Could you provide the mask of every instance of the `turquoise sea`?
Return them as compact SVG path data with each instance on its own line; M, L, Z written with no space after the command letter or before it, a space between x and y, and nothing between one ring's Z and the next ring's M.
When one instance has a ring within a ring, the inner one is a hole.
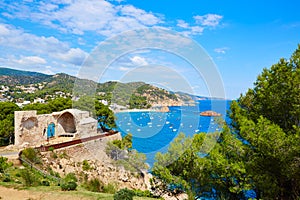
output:
M211 132L219 131L220 129L214 119L214 117L206 117L200 116L200 112L204 111L211 110L221 113L223 118L228 122L227 110L229 110L230 102L229 100L200 100L193 106L177 106L169 107L170 111L166 113L149 111L145 112L121 112L116 114L117 120L117 128L121 133L123 137L130 132L133 136L133 148L147 155L147 162L151 167L154 162L154 157L157 152L166 152L169 145L180 132L182 132L189 136L202 132L208 133Z

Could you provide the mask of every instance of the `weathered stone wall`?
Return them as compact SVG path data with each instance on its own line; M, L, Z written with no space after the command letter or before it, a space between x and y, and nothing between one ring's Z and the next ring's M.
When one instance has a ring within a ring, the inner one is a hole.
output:
M48 123L53 122L55 122L55 119L50 115L37 115L37 111L16 111L15 114L15 144L16 146L20 146L26 144L30 146L38 146L44 141L47 139L47 129Z
M87 137L93 134L93 133L97 133L97 128L98 124L97 120L93 120L95 121L84 122L79 124L77 132L80 137L82 138Z
M37 111L15 111L15 145L21 147L26 145L32 147L39 146L47 141L47 132L49 124L54 123L54 138L66 135L76 137L74 136L78 136L82 138L94 135L97 133L97 120L89 117L89 113L86 111L82 111L74 109L70 109L64 111L52 113L52 114L37 115Z

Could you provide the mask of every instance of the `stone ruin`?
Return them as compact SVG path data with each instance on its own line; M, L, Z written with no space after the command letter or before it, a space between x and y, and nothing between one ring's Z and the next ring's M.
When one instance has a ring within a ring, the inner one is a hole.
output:
M15 111L15 116L14 120L15 126L15 146L21 147L25 145L33 147L42 145L52 140L65 137L70 139L75 138L82 138L94 135L98 134L97 133L98 122L94 118L90 117L88 111L83 111L76 109L69 109L59 112L54 112L50 114L44 114L38 115L36 110L30 111Z

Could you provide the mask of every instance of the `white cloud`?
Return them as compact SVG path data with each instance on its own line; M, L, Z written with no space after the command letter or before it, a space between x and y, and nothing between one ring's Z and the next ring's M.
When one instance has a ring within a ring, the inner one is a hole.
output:
M221 48L215 48L214 50L216 53L225 54L228 49L229 51L229 48L227 47L223 47Z
M195 21L194 23L187 23L186 21L179 19L181 20L177 20L177 24L176 25L179 29L182 34L186 36L197 35L201 35L206 28L215 27L219 25L221 20L224 17L216 14L207 14L202 16L198 15L193 17Z
M223 16L215 14L205 14L207 15L199 16L200 15L194 16L194 18L196 21L196 23L201 25L202 26L214 27L218 25L219 25L220 22L223 17Z
M23 53L28 52L31 54L37 54L42 55L50 58L59 59L68 63L76 65L81 65L87 54L87 53L82 50L78 48L72 48L65 42L60 41L56 38L51 36L51 37L38 36L24 32L24 30L15 28L15 27L5 24L0 24L0 44L1 46L14 49L14 52L20 51ZM41 64L45 64L46 62L45 58L34 56L31 56L23 58L18 62L21 63L26 64L30 62L38 62Z
M27 57L23 57L19 60L17 60L18 63L24 65L28 65L41 64L45 64L47 63L46 60L40 57L36 56L29 56Z
M47 26L49 28L53 28L59 30L64 33L70 33L78 35L83 35L88 32L97 33L102 36L109 37L130 30L151 27L160 27L162 26L169 27L164 20L164 15L145 11L127 3L116 3L116 0L44 0L39 1L14 3L7 1L0 6L8 7L6 12L1 15L11 18L17 18L24 19L40 23ZM179 19L175 22L175 31L178 27L181 32L187 36L203 34L204 28L218 26L223 16L215 14L207 14L202 16L198 15L194 17L195 22L192 23L188 23L183 20Z
M76 0L72 1L64 0L54 0L50 1L37 1L37 6L24 3L20 5L15 3L9 3L7 6L10 13L5 13L5 16L32 20L64 32L82 35L88 31L93 31L105 36L111 36L118 33L129 30L154 26L164 22L160 18L154 14L135 7L131 5L115 5L109 1L101 0Z
M127 71L131 70L131 68L125 67L119 67L118 69L121 71Z
M87 55L87 53L78 48L71 48L66 52L57 54L56 57L66 62L76 65L80 66L86 57Z
M44 70L40 71L41 73L51 75L56 74L54 72L49 69Z
M183 28L189 28L189 24L187 23L183 20L177 20L177 26Z
M145 58L139 56L135 56L131 58L130 59L133 64L133 65L137 66L141 66L148 65L148 63Z
M122 16L128 16L134 19L139 21L141 23L145 25L152 26L157 24L161 22L161 20L157 17L152 14L153 13L147 13L146 11L133 7L135 6L129 5L125 5L127 6L122 6L120 7L120 11Z
M192 26L191 29L193 35L198 34L202 34L202 33L204 30L204 28L199 26Z
M5 24L0 24L0 30L5 30L0 33L1 40L0 41L0 45L10 47L17 49L28 50L35 53L44 53L46 50L48 54L49 53L53 52L62 51L68 48L67 44L59 41L59 40L51 36L52 37L45 37L43 36L41 37L31 34L25 32L21 29L16 29L15 27Z
M182 28L181 33L186 36L195 35L201 35L203 33L204 29L204 27L196 25L191 25L186 22L183 20L177 20L177 28L178 26L181 30Z

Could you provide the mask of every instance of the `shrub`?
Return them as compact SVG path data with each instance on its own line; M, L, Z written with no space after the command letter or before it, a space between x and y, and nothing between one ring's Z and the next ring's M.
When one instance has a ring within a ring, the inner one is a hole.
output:
M87 171L91 169L90 165L87 160L84 160L82 164L82 169L85 171Z
M104 185L103 191L104 193L108 193L113 194L117 192L117 189L118 187L116 183L109 183L106 185Z
M53 152L55 148L53 147L49 147L48 150L49 151Z
M133 200L134 192L126 188L124 189L119 190L116 194L115 192L114 199L115 200Z
M47 170L50 174L50 175L55 177L60 178L60 174L58 172L52 171L54 170L50 167L48 167Z
M143 191L139 189L134 189L136 190L133 190L135 194L135 196L142 197L153 197L153 196L149 190L147 190Z
M50 182L47 180L42 180L41 183L41 185L46 186L50 186Z
M57 159L58 157L56 153L54 152L52 152L51 155L52 158Z
M20 174L24 181L25 186L31 186L37 181L35 176L31 171L26 168L24 169L20 172Z
M77 186L77 178L75 174L76 173L68 173L65 177L60 184L60 186L63 191L67 191L76 190Z
M41 162L41 160L38 154L37 150L36 150L32 148L27 148L22 151L22 156L26 157L24 158L26 159L33 163L38 164L42 163Z
M66 152L65 149L62 154L59 155L60 158L69 158L69 157Z
M11 178L9 174L5 174L2 180L4 182L10 182L11 180Z
M0 173L4 173L4 172L8 167L12 166L12 163L8 163L7 160L9 159L1 156L0 159Z
M86 189L93 192L102 192L104 188L104 183L101 181L95 178L85 183L85 185Z
M64 182L60 184L60 186L63 192L64 191L69 191L76 190L77 186L77 183L73 181L69 181L71 182Z
M65 176L64 180L67 182L74 181L72 182L77 182L78 181L76 176L75 173L69 173Z

